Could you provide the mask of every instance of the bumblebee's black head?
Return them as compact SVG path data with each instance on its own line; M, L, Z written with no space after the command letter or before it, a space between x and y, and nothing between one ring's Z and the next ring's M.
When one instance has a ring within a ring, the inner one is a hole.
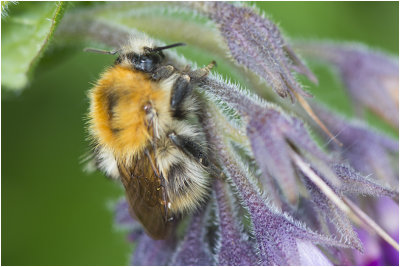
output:
M128 52L124 54L120 54L118 58L116 59L115 64L119 64L124 61L128 61L134 69L149 73L154 71L165 58L165 56L162 51L163 50L179 46L186 45L183 43L178 43L170 45L161 47L156 47L152 48L148 47L143 47L142 52L140 53L132 52Z
M162 61L165 57L162 51L149 51L142 54L137 54L132 52L124 55L119 56L116 61L116 65L122 61L122 58L126 58L132 66L134 69L146 72L152 72Z

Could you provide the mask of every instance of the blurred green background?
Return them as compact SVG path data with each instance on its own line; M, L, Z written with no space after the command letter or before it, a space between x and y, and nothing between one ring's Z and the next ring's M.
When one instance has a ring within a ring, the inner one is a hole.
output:
M102 70L111 64L113 59L109 57L83 53L79 50L69 50L65 57L52 58L52 53L47 53L35 72L34 78L28 87L18 95L7 92L2 87L2 177L1 181L2 191L2 238L2 265L126 265L134 247L126 241L125 232L115 229L113 222L112 204L123 195L120 185L106 179L101 173L87 174L82 171L81 157L87 150L87 146L84 117L88 107L87 92ZM279 24L284 33L291 38L327 38L335 40L356 41L398 55L399 7L397 2L256 2L255 4ZM343 96L339 96L343 91L339 81L334 79L328 70L316 67L315 71L320 80L320 88L311 88L312 92L332 105L340 107ZM48 69L48 63L55 60L59 62ZM189 59L197 61L196 56L188 54Z

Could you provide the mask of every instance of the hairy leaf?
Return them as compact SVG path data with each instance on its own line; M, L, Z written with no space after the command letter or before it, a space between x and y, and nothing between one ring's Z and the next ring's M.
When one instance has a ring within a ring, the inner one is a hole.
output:
M43 54L47 47L54 31L64 12L65 4L61 2L40 2L36 3L28 2L21 2L14 6L9 6L9 14L6 18L2 19L2 34L1 38L2 46L2 57L1 62L2 66L2 85L9 89L19 90L26 86L30 75L39 59Z

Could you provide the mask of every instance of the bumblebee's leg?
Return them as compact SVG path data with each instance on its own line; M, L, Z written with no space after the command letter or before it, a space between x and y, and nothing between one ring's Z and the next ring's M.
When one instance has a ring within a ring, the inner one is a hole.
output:
M193 71L189 71L188 74L191 79L195 80L199 80L207 76L212 68L217 65L215 61L213 61L205 67Z
M167 78L171 76L174 73L175 69L172 65L165 65L167 66L163 66L155 70L156 71L152 74L151 79L158 81L158 80Z
M195 160L208 169L209 173L214 177L219 177L221 178L225 176L218 164L213 163L213 160L208 158L207 154L204 148L198 145L197 142L189 137L173 134L175 133L171 133L168 135L172 142L187 155L194 158Z
M198 144L193 138L187 136L177 135L174 133L170 133L168 136L173 143L187 155L190 157L192 157L201 164L206 167L209 166L209 162L205 149L199 145Z
M191 78L187 75L185 74L178 77L173 86L170 103L171 104L171 108L176 111L180 110L180 106L185 98L187 96L191 93L192 89L192 87L190 83Z
M173 86L171 97L171 108L174 112L174 116L178 118L180 117L184 117L183 111L182 104L187 96L191 94L192 88L192 83L196 82L201 79L207 76L211 68L215 67L215 60L207 66L198 70L182 72L185 73L178 77Z

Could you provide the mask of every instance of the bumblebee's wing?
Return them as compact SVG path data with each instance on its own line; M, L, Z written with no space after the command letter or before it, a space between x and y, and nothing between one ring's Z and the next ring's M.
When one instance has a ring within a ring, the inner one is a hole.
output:
M165 195L165 191L161 184L162 175L159 171L155 169L154 153L148 154L134 160L134 164L129 168L120 164L119 169L121 178L125 188L127 197L132 215L139 220L149 235L155 239L164 239L168 233L171 224L168 220L167 215L167 200Z

